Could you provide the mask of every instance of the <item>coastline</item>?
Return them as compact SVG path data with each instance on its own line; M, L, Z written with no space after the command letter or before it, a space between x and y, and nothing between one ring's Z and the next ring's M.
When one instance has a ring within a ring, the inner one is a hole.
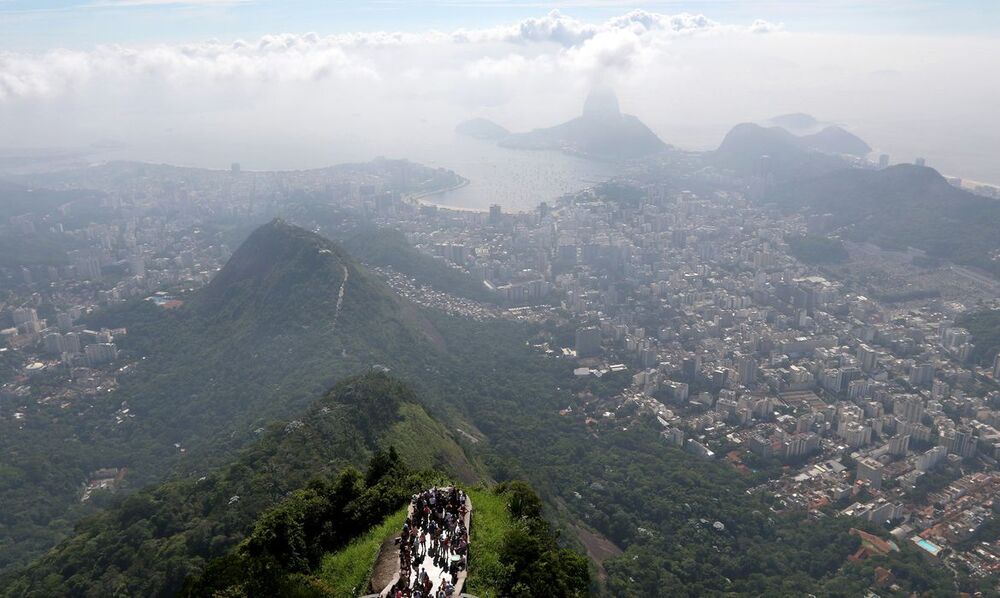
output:
M446 205L427 200L427 198L457 190L465 187L471 184L471 180L457 175L462 179L459 183L445 188L422 192L409 195L404 198L404 201L413 203L419 206L431 206L440 209L462 212L483 213L487 211L479 209Z

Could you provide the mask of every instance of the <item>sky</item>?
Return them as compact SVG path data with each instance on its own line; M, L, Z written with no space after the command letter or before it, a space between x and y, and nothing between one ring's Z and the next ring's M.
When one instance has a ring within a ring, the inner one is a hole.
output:
M300 168L385 155L415 159L449 144L455 123L483 115L516 131L554 124L577 114L589 88L609 84L618 92L624 112L636 114L668 143L691 149L713 148L732 125L789 112L807 112L823 120L843 124L900 162L922 156L946 173L1000 183L1000 117L1000 82L993 71L1000 62L1000 1L858 0L631 2L588 0L561 2L442 0L436 2L281 0L0 0L0 148L117 147L128 157L218 168L238 159L251 168Z

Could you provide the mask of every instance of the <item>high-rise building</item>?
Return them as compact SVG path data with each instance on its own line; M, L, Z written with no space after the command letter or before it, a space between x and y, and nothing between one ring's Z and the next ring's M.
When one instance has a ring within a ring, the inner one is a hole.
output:
M575 348L578 357L588 357L599 356L602 350L601 345L601 330L595 326L577 329L576 334Z
M893 404L893 410L895 414L906 422L919 423L923 419L924 406L920 397L913 395L904 395L896 398Z
M936 446L924 453L918 458L916 467L918 471L925 472L931 470L947 456L947 449L943 446Z
M861 344L858 349L857 356L863 370L867 372L872 371L876 366L878 352L866 344Z
M684 432L679 428L671 427L661 431L661 436L671 445L679 448L683 447L685 443Z
M496 224L500 222L502 215L502 207L498 204L492 204L489 209L489 222L492 224Z
M98 281L102 279L100 260L94 257L83 256L73 260L73 265L79 279L84 280Z
M894 456L904 456L907 454L910 435L901 434L891 438L889 441L889 453Z
M843 387L843 372L838 368L834 368L823 372L822 383L823 387L829 392L834 393L839 393Z
M933 364L927 363L923 363L921 364L916 364L911 367L909 378L910 384L916 386L929 386L934 379L935 371Z
M748 447L750 451L763 458L770 458L773 454L773 448L772 444L768 438L759 434L753 434L748 440Z
M879 168L884 169L888 167L890 158L888 154L881 154L879 157Z
M34 308L18 308L13 310L13 319L15 327L20 327L24 324L33 323L38 321L37 313Z
M144 257L140 254L136 254L129 259L129 267L133 276L141 277L145 276L145 264Z
M993 369L993 377L996 379L1000 379L1000 353L998 353L994 360Z
M45 351L51 354L60 355L65 351L63 338L61 334L57 333L51 333L44 336L43 340Z
M971 339L971 335L967 329L960 327L949 327L942 332L942 345L947 349L954 349L970 341Z
M947 396L950 390L949 384L941 380L933 380L931 387L931 397L935 400L940 400Z
M737 356L736 360L736 365L739 376L740 383L748 387L754 383L757 375L757 363L751 356Z
M691 381L695 380L699 375L701 367L701 359L699 355L695 355L686 357L682 360L681 369L682 375L686 380Z
M783 444L784 458L791 459L812 453L820 449L820 439L818 435L813 433L804 433L790 436Z
M95 343L87 345L84 349L84 352L89 365L92 367L114 361L117 357L117 349L114 343Z
M872 489L878 490L881 488L883 469L883 465L876 460L869 457L864 457L858 460L857 476L857 480L867 482Z
M712 371L712 382L714 387L719 388L723 388L727 385L729 377L729 370L726 368L718 368Z
M837 434L843 438L848 446L852 448L858 448L866 445L871 442L872 430L870 426L861 424L854 422L849 422L838 426Z
M809 431L813 424L815 419L812 413L806 413L799 416L796 421L796 432L801 433Z
M915 159L915 165L922 167L925 166L926 162L924 158L923 157L919 157Z
M976 440L971 429L959 429L946 432L942 437L941 442L947 449L949 453L958 455L963 458L971 457L976 452Z
M79 354L81 350L80 336L74 332L70 332L63 335L63 350L68 353L73 354Z

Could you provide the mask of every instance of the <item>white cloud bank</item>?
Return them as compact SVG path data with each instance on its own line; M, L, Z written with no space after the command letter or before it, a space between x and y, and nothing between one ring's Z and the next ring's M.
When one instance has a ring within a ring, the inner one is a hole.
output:
M255 167L299 167L386 154L422 159L421 151L448 138L455 123L472 116L487 116L515 130L550 124L576 114L588 89L598 82L616 87L625 111L639 115L669 142L684 146L712 146L732 124L796 110L855 125L874 146L970 162L987 153L1000 131L992 112L1000 99L1000 83L975 65L997 63L1000 41L975 39L820 35L786 31L778 24L758 20L748 24L723 24L701 15L635 11L595 24L555 12L503 26L447 32L363 32L331 35L275 34L255 40L133 47L106 45L87 51L56 50L34 54L0 52L0 146L66 146L113 140L131 145L139 158L220 166L244 154ZM960 133L972 129L978 138Z
M277 82L308 82L326 79L392 79L411 51L427 50L473 61L507 59L517 62L527 57L544 60L554 68L597 74L604 69L626 68L637 55L674 37L716 33L761 33L777 31L780 26L758 20L748 27L723 26L699 14L664 15L637 10L600 24L589 24L553 11L544 17L527 19L513 25L486 29L420 33L366 32L321 36L314 33L268 35L255 42L237 41L132 48L113 45L101 46L91 51L56 50L40 54L0 53L0 100L50 98L76 93L85 85L132 84L156 80L172 85L196 82L271 84Z

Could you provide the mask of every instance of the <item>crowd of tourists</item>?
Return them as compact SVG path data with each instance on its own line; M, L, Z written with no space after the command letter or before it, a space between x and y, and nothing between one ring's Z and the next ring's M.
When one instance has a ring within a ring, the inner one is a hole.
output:
M468 567L469 532L465 525L465 517L468 511L465 493L457 488L445 488L433 488L413 496L410 512L398 538L400 571L399 579L387 595L391 598L452 598L459 573Z

